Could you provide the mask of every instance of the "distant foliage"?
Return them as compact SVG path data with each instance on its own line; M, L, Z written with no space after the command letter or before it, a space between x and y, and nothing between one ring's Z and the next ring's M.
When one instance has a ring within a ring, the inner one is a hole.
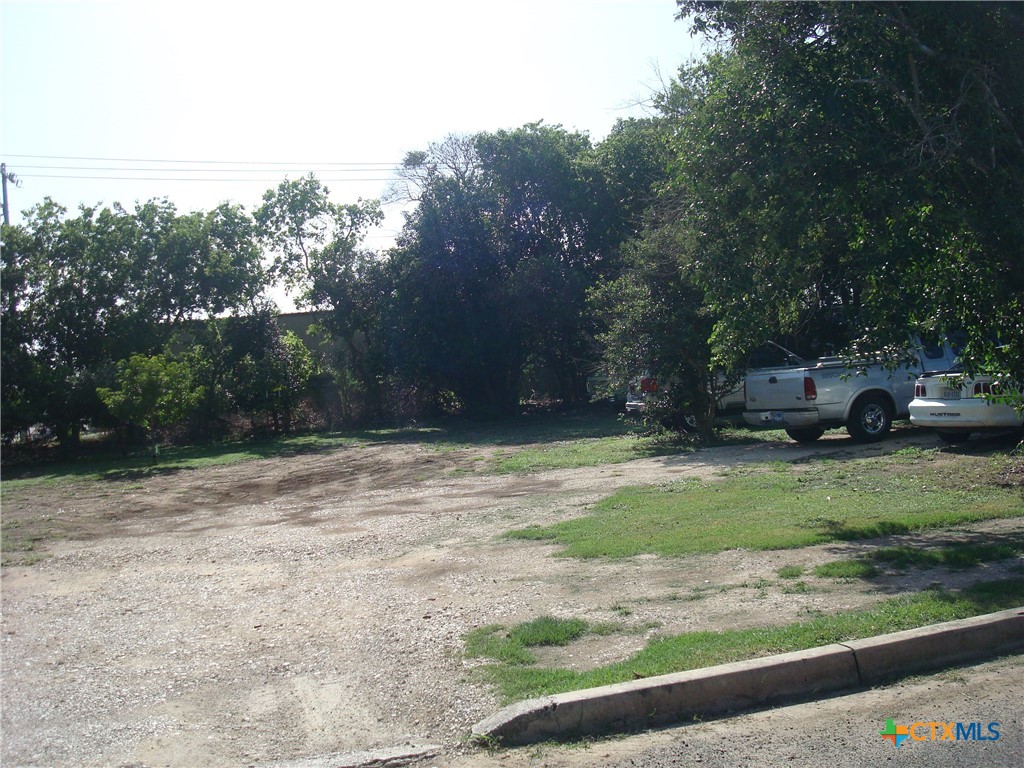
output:
M203 386L194 383L191 371L186 363L172 360L163 355L133 355L117 365L116 389L101 387L97 389L98 396L114 417L124 424L132 424L142 428L154 441L158 439L160 430L166 426L184 419L203 397Z

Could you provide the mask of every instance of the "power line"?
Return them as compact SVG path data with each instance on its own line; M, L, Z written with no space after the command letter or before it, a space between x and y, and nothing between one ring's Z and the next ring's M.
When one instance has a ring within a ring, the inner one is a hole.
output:
M280 177L274 178L229 178L209 177L201 178L154 176L120 176L98 175L76 175L33 173L19 173L19 178L42 178L84 180L139 181L170 181L199 182L213 182L218 183L227 182L250 183L254 182L267 183L276 183L281 181ZM319 181L332 183L339 182L382 182L393 181L391 177L379 178L365 178L340 177L336 178L318 178Z
M331 183L342 182L388 182L394 179L390 176L381 179L380 174L394 174L400 170L399 164L392 162L352 161L320 161L316 162L276 161L194 160L156 158L136 158L27 154L10 154L6 157L49 162L19 166L24 170L21 177L73 180L108 181L168 181L238 183L252 182L275 183L280 181L280 175L267 179L266 174L291 173L329 174L322 181ZM77 171L82 173L53 173L56 171ZM365 176L360 174L377 174L372 176Z
M181 164L249 166L299 166L304 168L313 167L382 166L392 168L396 167L401 164L393 161L379 162L362 161L358 162L342 161L320 161L311 163L298 161L248 161L214 160L163 159L147 158L123 158L22 154L15 154L5 153L7 157L14 158L102 162Z
M200 173L241 173L296 172L304 172L314 170L325 170L332 173L361 173L387 171L397 171L397 167L384 165L376 166L368 164L355 168L333 168L321 169L317 167L305 166L274 168L160 168L146 167L71 165L19 165L24 169L47 170L115 171L130 172L146 172L179 173L193 172Z

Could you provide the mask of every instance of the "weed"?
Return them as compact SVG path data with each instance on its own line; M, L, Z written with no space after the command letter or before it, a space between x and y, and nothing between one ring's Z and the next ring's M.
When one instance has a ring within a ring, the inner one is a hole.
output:
M548 616L544 616L532 621L517 625L509 632L509 641L526 646L564 646L581 636L588 628L587 622L579 619L559 619Z
M519 624L506 631L504 625L494 624L479 628L466 635L466 656L471 657L484 657L493 659L508 665L528 665L537 661L528 648L546 646L564 646L586 633L589 625L581 619L560 619L543 615L537 619Z
M806 582L802 581L797 581L783 586L781 590L783 594L805 594L811 591Z

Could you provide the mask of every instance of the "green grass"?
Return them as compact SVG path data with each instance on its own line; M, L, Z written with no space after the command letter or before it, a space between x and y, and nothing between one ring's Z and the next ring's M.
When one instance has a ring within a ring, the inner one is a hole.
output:
M814 572L817 577L839 579L872 578L878 575L878 568L871 563L861 560L842 560L828 563L815 567Z
M224 442L197 446L175 446L161 447L159 462L154 463L148 451L138 450L126 457L110 449L86 455L76 460L57 461L27 466L4 467L2 488L6 491L18 488L82 480L126 480L267 458L313 454L364 443L370 433L346 435L337 432L266 439Z
M696 632L655 638L636 654L620 662L585 671L531 666L530 662L507 662L474 646L474 655L487 656L498 662L481 668L479 673L497 689L504 700L513 701L699 668L899 631L1024 605L1024 578L981 584L958 593L931 590L909 597L890 598L871 609L812 618L807 621L780 626L715 632Z
M613 412L584 410L567 414L531 414L500 421L480 423L455 420L411 428L337 432L232 441L193 446L162 446L159 463L154 464L147 449L139 448L126 458L110 442L83 444L82 456L73 460L53 460L27 464L12 464L6 452L1 484L4 490L72 481L127 480L267 458L306 455L372 444L414 442L443 454L474 448L505 449L487 468L495 472L529 472L552 468L588 466L626 461L639 457L676 453L682 449L671 438L646 435L638 425L620 419Z
M543 616L535 620L517 625L507 632L502 625L489 625L473 631L466 637L466 655L470 657L487 657L512 665L525 665L535 663L535 658L528 649L532 647L567 645L590 630L588 623L579 619L560 619L548 616ZM609 634L609 624L601 624L594 628L594 634Z
M777 570L777 574L780 578L787 579L795 579L800 577L804 572L804 567L800 565L791 565L782 567Z
M1024 515L1024 505L1019 490L999 486L993 479L1000 465L987 459L962 458L957 473L916 456L818 461L807 466L783 464L737 470L722 480L708 482L688 481L664 486L623 489L596 504L589 515L543 527L536 526L508 532L510 538L553 541L563 545L563 556L621 558L650 553L671 556L716 552L738 548L761 550L795 548L843 540L858 540L958 525L983 520Z
M940 566L958 569L972 568L984 563L989 563L1014 558L1024 553L1024 541L1018 540L1013 542L987 543L961 543L934 549L905 546L884 548L871 553L870 557L877 562L901 569L916 567L935 567Z
M983 564L1012 559L1024 555L1024 540L1013 536L1008 542L962 542L934 548L904 545L880 548L855 559L835 561L815 568L815 576L831 578L871 578L880 574L877 564L898 570L941 567L953 569L969 569Z
M617 436L579 439L572 441L564 441L538 447L529 447L495 457L492 463L492 470L498 473L526 473L554 469L578 468L620 463L646 457L676 454L693 448L685 448L664 437L641 435L621 435Z

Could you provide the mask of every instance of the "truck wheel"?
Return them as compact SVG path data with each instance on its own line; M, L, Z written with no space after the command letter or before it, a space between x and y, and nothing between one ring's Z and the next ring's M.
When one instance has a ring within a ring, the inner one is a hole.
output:
M871 442L881 440L890 430L892 423L892 416L889 405L883 398L876 395L868 395L859 399L854 405L847 423L847 429L849 433L855 440L863 442Z
M685 434L696 432L699 426L696 416L692 413L676 413L666 417L661 422L662 426L670 430Z
M785 431L790 438L800 443L810 443L816 441L824 434L824 430L819 428L798 428L794 429L786 429Z
M941 430L937 432L938 437L944 442L949 445L953 445L964 442L969 438L971 433L965 430L949 431Z

